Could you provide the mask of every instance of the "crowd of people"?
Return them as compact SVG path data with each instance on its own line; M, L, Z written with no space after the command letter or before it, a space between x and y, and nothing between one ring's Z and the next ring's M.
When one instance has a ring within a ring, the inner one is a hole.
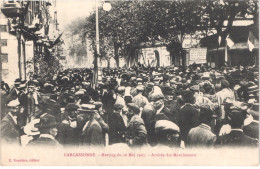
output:
M1 81L1 142L7 144L15 144L25 147L41 146L64 147L96 146L103 147L118 144L127 144L130 148L139 147L153 147L157 146L181 148L213 147L257 147L259 134L259 103L258 70L257 66L212 68L194 64L187 67L152 67L135 66L128 68L104 68L102 72L102 79L94 86L92 82L94 72L90 69L68 69L50 77L41 77L34 75L28 80L16 79L12 87Z

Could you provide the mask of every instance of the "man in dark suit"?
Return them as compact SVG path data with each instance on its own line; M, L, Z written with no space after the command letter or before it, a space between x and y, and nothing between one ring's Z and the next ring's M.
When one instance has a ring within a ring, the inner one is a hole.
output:
M194 107L195 99L193 93L190 91L185 91L183 94L183 99L185 103L185 105L181 108L180 113L178 119L178 124L180 128L181 139L185 142L187 141L187 136L190 129L196 127L200 124L199 119L199 113L195 106Z
M4 143L11 144L15 144L19 145L20 143L20 130L17 123L17 117L20 112L20 108L19 106L20 104L17 98L16 100L10 101L7 106L7 107L9 110L8 114L1 120L1 142Z
M142 119L139 115L140 111L139 107L135 104L134 103L130 103L126 106L128 106L128 117L130 120L130 121L127 127L126 136L127 142L129 146L133 146L133 147L137 146L141 146L145 144L147 140L146 137L147 136L147 132L145 128L144 123Z
M0 90L1 104L1 118L2 120L5 116L7 112L6 111L6 99L7 95L6 97L7 94L5 90L1 89Z
M105 146L105 139L104 137L102 128L98 121L97 121L95 117L98 113L97 114L97 110L88 110L87 109L86 114L88 114L88 119L89 119L84 126L82 130L82 145L85 146L90 146L101 147Z
M164 95L161 93L153 93L150 95L151 105L153 107L152 111L149 112L152 113L149 121L145 123L149 123L147 125L148 141L148 143L154 146L156 145L158 141L157 141L158 139L155 134L155 125L158 120L167 120L171 121L173 118L172 114L168 111L170 110L164 106ZM144 111L146 110L146 107L144 107ZM143 114L147 114L144 112L143 112Z
M47 114L40 117L40 121L38 126L37 127L39 128L40 134L39 138L35 140L33 140L26 146L33 147L46 147L57 148L61 147L61 146L57 140L56 141L55 137L57 134L57 125L55 117L51 115Z
M65 108L66 116L64 120L57 126L58 132L56 137L60 144L61 144L64 146L78 146L80 142L80 139L81 129L78 123L79 123L77 117L77 110L80 107L73 103L69 103Z
M114 112L110 115L108 120L109 130L109 144L112 144L125 142L125 137L127 123L126 125L123 118L123 112L122 112L125 105L124 106L124 102L119 102L121 101L117 102L116 102L114 106Z
M10 101L15 100L18 96L19 92L20 93L18 89L21 83L21 79L19 78L15 80L14 85L11 89L9 93L6 98L6 102L8 103Z
M229 113L228 114L228 118L230 119L231 131L229 134L225 135L220 137L220 143L223 145L221 146L230 147L258 147L258 140L253 138L246 135L245 134L242 129L242 126L246 117L246 112L244 112L241 110L235 110L237 109L233 110Z
M200 120L201 124L200 125L196 127L191 129L188 134L187 141L187 146L190 147L210 147L214 146L215 143L217 138L216 139L216 135L212 133L210 125L212 120L213 120L213 113L208 105L204 105L204 106L200 108Z

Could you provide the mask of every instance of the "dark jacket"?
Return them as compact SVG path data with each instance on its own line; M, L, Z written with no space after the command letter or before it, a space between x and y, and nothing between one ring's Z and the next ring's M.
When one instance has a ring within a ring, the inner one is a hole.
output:
M160 113L156 114L156 111L155 113L151 118L151 119L148 126L149 129L148 142L151 146L153 146L157 145L158 141L158 138L156 137L155 130L155 125L157 121L162 120L169 120L170 122L170 118L166 115L168 112L168 110L165 106Z
M41 135L38 139L34 140L33 140L30 142L29 142L27 146L30 147L47 147L56 148L60 148L61 146L58 141L57 141L54 139L48 137L42 136Z
M246 135L256 139L259 139L259 123L258 121L254 121L252 122L248 125L243 127L243 131L245 134Z
M140 146L146 143L146 140L147 132L145 128L143 120L137 115L134 115L131 119L127 127L127 130L126 135L127 139L131 139L133 143L132 142L133 146Z
M233 130L228 134L220 137L220 141L221 145L227 147L225 146L232 147L257 147L258 145L258 140L248 136L243 133L242 131Z
M194 106L190 104L187 104L183 106L180 111L180 115L178 123L180 128L181 138L184 142L186 142L188 133L189 133L190 129L196 127L200 124L199 119L199 114L198 110Z
M179 114L181 107L177 100L172 100L174 101L169 101L165 102L165 106L169 109L169 111L172 115L173 116L171 120L177 122L177 117Z
M101 126L100 125L95 119L92 119L87 122L83 128L82 133L82 145L85 146L103 146L105 145L105 141Z
M73 122L71 121L67 118L61 122L57 127L58 131L56 138L59 142L61 144L65 146L78 146L80 142L81 130L82 130L79 126L79 124L77 120L75 121L77 126L74 128L69 125Z
M9 114L7 114L1 121L1 142L11 144L20 144L20 138L19 129L17 125Z
M108 124L109 126L109 144L112 144L125 142L125 137L126 127L123 120L122 116L118 112L113 112L109 118Z

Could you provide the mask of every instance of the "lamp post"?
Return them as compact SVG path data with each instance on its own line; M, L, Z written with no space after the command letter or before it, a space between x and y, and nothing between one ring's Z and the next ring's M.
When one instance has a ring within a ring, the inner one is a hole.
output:
M98 7L97 0L96 1L96 5L95 3L96 9L96 19L95 17L96 21L96 55L94 59L94 66L93 87L95 88L97 84L98 78L98 65L100 53L100 49L99 36L99 26L98 11ZM106 1L103 5L103 10L108 11L112 10L111 9L111 4L107 2Z

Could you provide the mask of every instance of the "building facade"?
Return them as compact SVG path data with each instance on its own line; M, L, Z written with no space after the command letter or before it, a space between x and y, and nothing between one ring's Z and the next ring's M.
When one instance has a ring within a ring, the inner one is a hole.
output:
M38 0L36 1L12 1L2 0L0 5L1 9L0 14L0 24L1 28L0 32L1 46L1 79L10 84L12 84L16 78L27 79L32 75L36 73L35 68L37 59L35 58L39 57L39 53L46 54L46 49L50 51L56 47L54 43L59 34L57 19L56 2L55 0L51 1ZM57 50L53 51L56 52Z

